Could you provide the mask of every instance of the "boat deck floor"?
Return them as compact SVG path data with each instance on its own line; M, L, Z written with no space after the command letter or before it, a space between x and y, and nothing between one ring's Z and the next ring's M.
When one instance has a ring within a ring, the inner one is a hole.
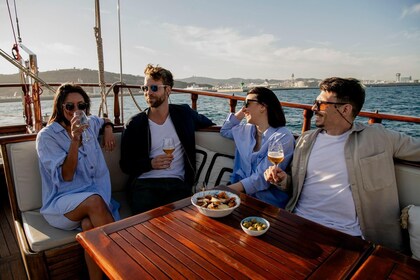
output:
M13 279L28 279L26 275L23 262L20 253L13 224L12 214L10 206L3 172L0 172L0 279L4 280Z

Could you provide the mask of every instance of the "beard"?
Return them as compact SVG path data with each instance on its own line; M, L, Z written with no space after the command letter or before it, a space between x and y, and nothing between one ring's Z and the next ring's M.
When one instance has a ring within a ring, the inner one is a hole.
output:
M315 114L315 126L319 128L323 128L324 126L324 121L322 120L323 116L319 114Z
M159 107L165 100L165 95L163 95L160 97L151 98L147 99L147 103L148 103L150 107L155 108Z

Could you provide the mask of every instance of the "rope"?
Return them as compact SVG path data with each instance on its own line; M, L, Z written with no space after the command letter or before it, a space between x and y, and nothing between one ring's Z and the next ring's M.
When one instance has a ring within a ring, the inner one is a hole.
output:
M9 1L7 0L6 1L8 9L9 16L11 24L13 35L15 42L15 43L17 46L17 42L15 30L13 24L12 16L10 10Z
M142 111L142 109L141 108L135 99L134 95L131 90L130 88L127 88L132 99L137 108L141 113ZM123 82L119 81L118 82L114 82L111 86L107 93L107 96L111 90L117 85L125 86L127 85ZM122 110L123 112L123 107Z

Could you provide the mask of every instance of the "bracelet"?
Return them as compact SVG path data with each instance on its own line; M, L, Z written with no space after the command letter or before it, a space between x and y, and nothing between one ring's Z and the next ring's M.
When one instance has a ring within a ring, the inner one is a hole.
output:
M111 122L105 122L102 127L103 130L106 126L111 126L113 130L114 128L114 124Z

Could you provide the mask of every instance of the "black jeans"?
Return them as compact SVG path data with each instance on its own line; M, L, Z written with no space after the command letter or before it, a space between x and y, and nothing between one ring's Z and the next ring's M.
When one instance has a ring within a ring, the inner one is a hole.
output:
M187 186L182 180L175 178L149 178L145 179L135 179L128 189L128 199L132 212L136 214L147 211L160 206L188 197L192 195L192 186Z

